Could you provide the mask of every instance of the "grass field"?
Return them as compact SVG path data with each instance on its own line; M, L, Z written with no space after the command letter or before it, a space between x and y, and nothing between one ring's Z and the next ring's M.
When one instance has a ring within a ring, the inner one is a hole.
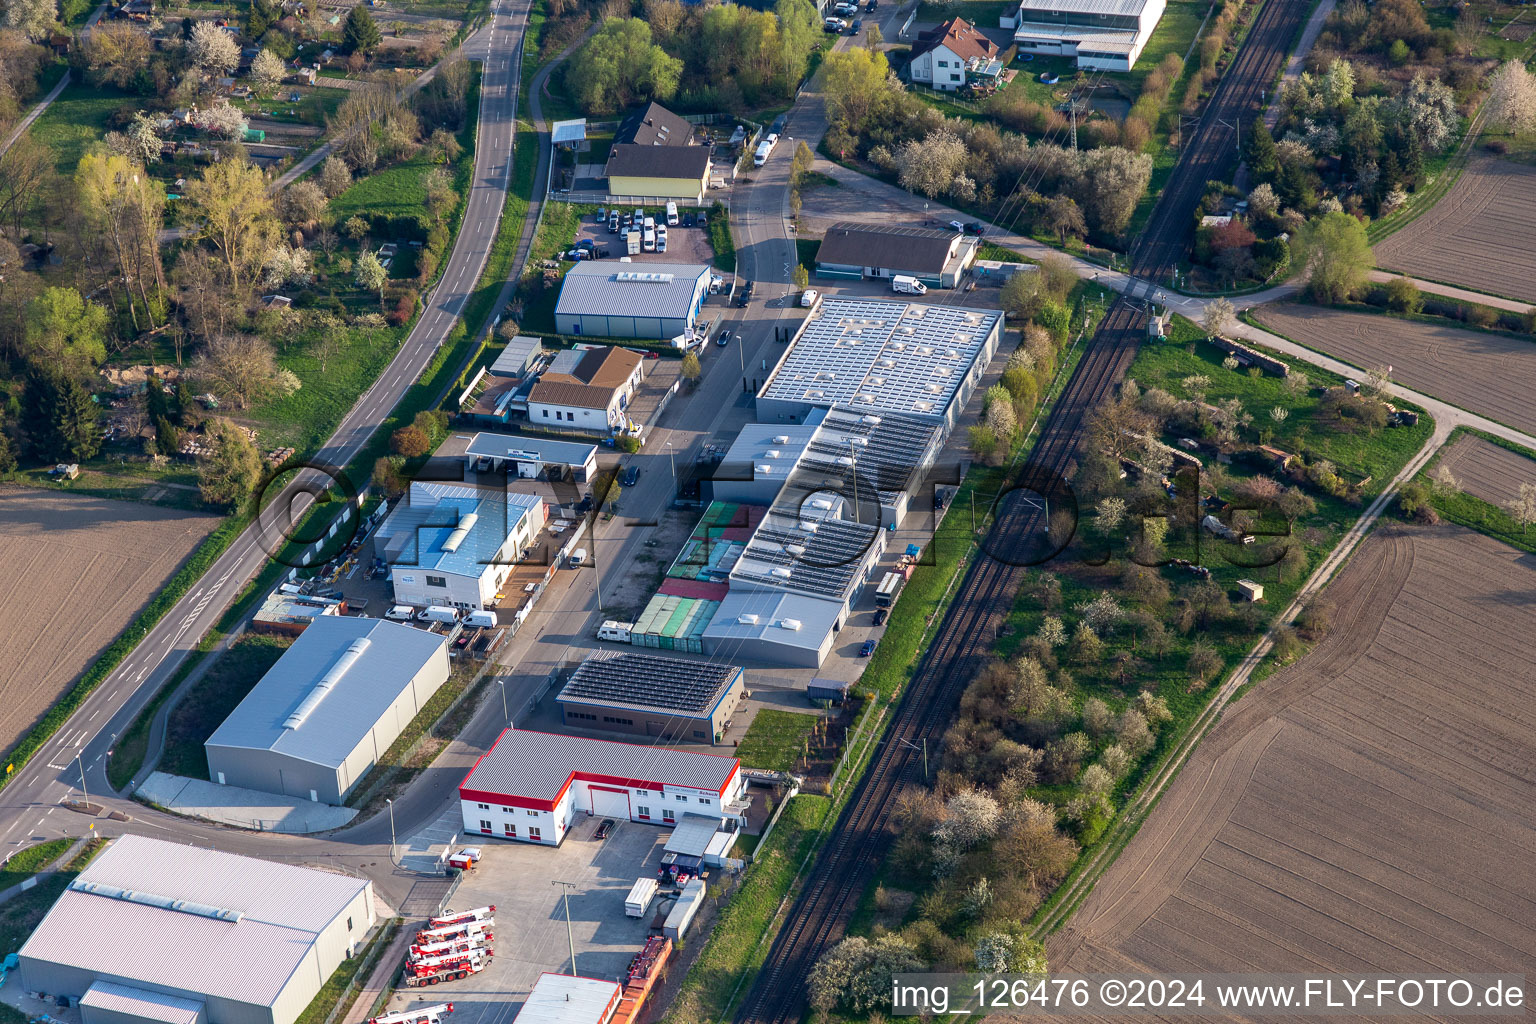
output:
M422 155L356 181L351 187L331 201L330 208L339 225L354 215L398 216L419 214L424 210L426 197L424 185L425 175L436 165ZM460 159L472 159L468 154Z
M291 639L247 633L213 662L206 673L171 711L167 723L165 748L157 769L171 774L207 780L208 772L204 743L291 644Z
M103 140L110 115L118 108L135 102L132 97L77 82L71 83L32 125L30 132L34 139L48 146L54 152L56 168L61 175L72 176L81 157L91 145Z
M27 847L9 858L0 868L0 893L36 874L64 854L75 841L67 837L40 843Z
M793 770L803 754L812 731L820 719L817 715L764 708L757 712L735 754L746 767L785 771Z

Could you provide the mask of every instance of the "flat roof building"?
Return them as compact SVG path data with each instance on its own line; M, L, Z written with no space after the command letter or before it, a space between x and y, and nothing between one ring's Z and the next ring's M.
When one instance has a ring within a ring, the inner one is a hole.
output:
M611 730L677 741L718 743L742 696L744 673L739 666L643 654L600 651L591 655L580 664L556 699L568 727Z
M204 743L211 781L336 805L340 805L449 676L449 658L443 636L381 619L327 616L313 621Z
M509 728L476 763L459 788L465 833L558 846L579 813L671 825L687 812L739 818L745 811L745 781L734 757Z
M803 422L813 410L841 406L859 414L899 413L942 424L941 444L954 425L1000 343L1003 323L1002 311L933 305L926 303L836 297L824 299L802 326L755 399L760 422Z
M1074 57L1079 68L1093 70L1130 71L1150 38L1166 8L1166 0L1023 0L1012 15L1001 19L1002 26L1013 30L1015 43L1021 52L1057 54Z
M842 601L780 591L732 589L721 601L703 636L706 652L746 660L751 659L789 667L818 668L831 652L838 630L846 622L847 608Z
M489 490L468 485L415 481L374 535L376 549L390 566L395 601L416 607L441 606L465 611L492 608L506 578L539 535L547 519L547 508L542 496L506 490Z
M372 885L368 880L127 834L113 841L63 892L20 950L20 984L25 990L78 999L84 1024L293 1024L343 960L354 953L376 922Z
M668 339L684 335L691 330L709 290L710 270L706 265L665 263L623 264L608 260L579 262L565 274L555 311L556 331L564 335L613 338Z
M512 1024L605 1024L612 1019L620 1004L623 989L616 982L570 975L544 973L539 977Z
M483 458L491 461L493 470L506 470L520 477L537 477L541 472L552 479L568 471L576 482L587 482L595 476L597 448L595 444L480 431L472 437L466 449L466 456L472 463Z
M492 376L511 378L521 378L536 364L543 353L542 341L539 337L518 335L508 341L507 345L490 366L488 371Z
M947 228L941 229L874 223L838 222L828 228L815 256L817 276L855 279L868 278L886 279L897 276L912 276L932 287L953 288L976 259L981 239Z

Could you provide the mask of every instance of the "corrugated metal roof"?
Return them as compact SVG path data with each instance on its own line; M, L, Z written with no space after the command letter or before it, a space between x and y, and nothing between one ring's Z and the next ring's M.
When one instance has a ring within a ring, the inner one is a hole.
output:
M192 1024L204 1009L204 1002L99 980L91 985L79 1002L80 1007L89 1007L142 1019L160 1021L166 1024Z
M77 967L105 975L262 1005L272 1004L318 935L369 884L366 880L128 834L115 840L76 881L233 910L242 915L239 920L223 920L75 890L65 891L20 951L22 957Z
M394 622L370 618L329 616L315 619L208 739L207 745L273 751L321 765L338 767L412 680L445 645L441 636ZM358 639L368 640L366 648L297 728L284 728L284 723Z
M575 466L583 466L596 456L596 445L490 432L481 432L474 435L465 452L470 457L514 458L521 455L530 456L542 463Z
M461 785L461 789L552 801L575 775L596 775L721 792L737 765L736 758L649 746L515 729L508 729L478 762Z
M539 978L514 1020L514 1024L606 1024L619 1002L622 990L616 982L565 975L546 973Z
M492 375L520 377L534 357L541 351L542 345L541 339L537 337L517 335L508 342L506 347L491 365L489 371Z
M1139 16L1146 7L1148 0L1024 0L1018 12L1025 20L1029 20L1030 13L1035 11L1053 13L1105 15Z
M377 533L378 539L393 540L388 546L388 560L400 572L437 570L477 579L490 570L500 549L522 518L543 504L542 496L503 490L490 491L467 485L438 484L416 481ZM444 546L472 514L475 518L456 545Z
M664 848L666 852L673 852L687 856L702 857L720 826L720 818L686 813L677 823Z
M620 264L613 261L585 261L576 264L566 273L556 308L557 315L583 316L592 315L685 319L694 311L694 300L708 284L709 268L703 265L662 263ZM649 280L619 279L622 274L657 275Z
M819 650L843 609L842 602L777 591L747 591L733 589L722 602L703 636L714 641L762 640L797 648ZM800 622L799 630L791 630L776 624L785 619L791 619ZM756 622L742 622L742 616L756 616Z

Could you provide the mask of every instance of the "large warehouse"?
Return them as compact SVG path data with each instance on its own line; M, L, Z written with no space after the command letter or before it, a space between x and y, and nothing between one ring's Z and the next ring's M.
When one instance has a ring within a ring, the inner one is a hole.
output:
M742 696L744 673L738 666L634 653L602 652L593 653L579 666L557 698L566 725L576 728L609 730L677 741L718 743Z
M492 836L554 846L560 843L579 813L671 825L687 813L739 818L746 812L745 783L737 758L508 728L476 763L459 787L465 834Z
M114 842L70 884L20 950L20 988L78 1001L84 1024L293 1024L344 959L355 953L376 921L372 885L367 880L127 834Z
M661 263L625 264L606 261L579 262L565 274L555 312L556 330L559 334L608 338L667 339L682 336L692 328L708 293L710 270L706 265Z
M1002 311L859 298L826 298L806 321L756 396L759 422L802 422L815 409L843 405L858 413L900 413L942 424L945 438L985 371L1000 342L1003 324Z
M517 562L539 536L549 514L541 495L455 484L415 481L374 535L375 553L390 565L395 601L416 607L445 606L464 611L495 607L496 596Z
M315 619L205 743L210 779L218 783L340 805L449 676L449 658L443 636L380 619L330 616Z
M1014 29L1014 40L1021 53L1057 54L1074 57L1079 68L1091 70L1130 71L1150 39L1166 7L1166 0L1023 0L1013 15L1001 19L1001 27Z

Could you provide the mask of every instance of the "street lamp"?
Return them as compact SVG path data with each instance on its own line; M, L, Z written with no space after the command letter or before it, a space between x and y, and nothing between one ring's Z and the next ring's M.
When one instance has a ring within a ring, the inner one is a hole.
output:
M392 799L386 797L386 803L388 807L390 822L391 833L390 856L391 864L395 863L396 834Z
M90 804L83 768L83 749L77 749L77 766L79 767L82 790L86 807L88 809Z
M552 880L551 885L564 887L563 898L567 920L568 941L571 963L571 976L576 977L576 969L573 936L568 898L570 890L578 887L573 883L556 880Z
M675 464L675 452L672 442L668 441L665 444L671 464L671 470L674 482L674 487L676 487L677 480Z
M505 692L505 681L503 677L498 677L497 681L500 687L502 701L504 714L504 718L510 725L510 717L508 713Z

